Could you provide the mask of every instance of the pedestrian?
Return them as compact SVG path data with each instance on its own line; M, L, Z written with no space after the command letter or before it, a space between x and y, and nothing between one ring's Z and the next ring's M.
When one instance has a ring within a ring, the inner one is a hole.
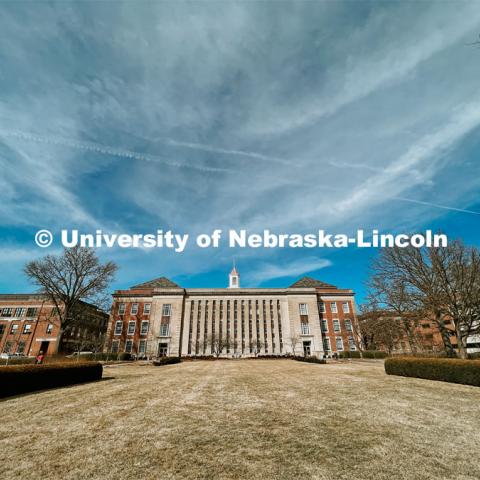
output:
M42 364L44 359L44 356L43 351L40 351L38 355L37 354L35 363L38 364Z

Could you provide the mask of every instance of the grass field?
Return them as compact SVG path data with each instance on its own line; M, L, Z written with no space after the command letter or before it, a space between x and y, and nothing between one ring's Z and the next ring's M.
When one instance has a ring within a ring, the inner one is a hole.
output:
M382 362L359 362L318 365L285 360L240 360L208 362L201 361L161 367L126 365L106 367L103 381L10 398L1 402L0 443L0 479L153 479L370 479L478 479L480 470L480 388L415 379L385 376Z

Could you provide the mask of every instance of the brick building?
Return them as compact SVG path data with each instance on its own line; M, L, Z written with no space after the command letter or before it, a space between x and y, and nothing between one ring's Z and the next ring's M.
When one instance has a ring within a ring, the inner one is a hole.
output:
M246 357L260 355L302 354L327 357L338 352L356 349L353 326L356 321L353 290L339 288L311 278L305 277L287 288L240 288L240 274L234 267L229 276L229 288L198 289L183 288L164 277L114 292L112 310L107 334L106 351L131 353L140 357L173 356L203 356L217 353L222 357ZM221 340L221 351L215 352Z
M0 353L20 354L35 356L41 351L47 355L57 354L57 337L60 325L56 306L43 294L0 294ZM83 304L82 317L64 333L60 352L69 353L78 349L86 350L95 345L100 348L103 342L108 322L108 315L92 305Z

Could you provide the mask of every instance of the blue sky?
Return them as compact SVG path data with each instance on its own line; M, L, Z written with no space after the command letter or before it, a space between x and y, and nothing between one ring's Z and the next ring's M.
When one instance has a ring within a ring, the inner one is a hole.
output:
M414 232L432 228L477 245L480 231L480 47L465 45L476 40L480 31L480 10L477 2L334 2L48 2L0 3L0 292L26 292L33 289L21 272L24 263L47 253L32 242L37 229L77 228L87 233L101 227L105 232L148 233L158 228L193 235L215 229L245 228L253 233L267 228L278 233L314 232L319 229L348 234L359 228L395 232ZM102 259L113 259L121 266L114 287L123 288L164 274L186 287L224 286L235 255L243 286L287 286L304 274L357 291L361 302L370 261L378 253L374 250L232 250L225 248L204 251L193 248L180 255L163 250L98 250ZM55 242L48 252L59 250Z

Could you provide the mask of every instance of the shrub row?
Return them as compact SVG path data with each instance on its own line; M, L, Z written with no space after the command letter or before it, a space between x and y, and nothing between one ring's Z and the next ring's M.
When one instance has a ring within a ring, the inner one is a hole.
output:
M14 357L8 359L8 365L17 365L34 364L35 362L35 357ZM6 360L1 360L1 361L3 365L7 365L7 360L5 359Z
M302 357L304 356L296 356L292 357L289 357L295 360L310 363L325 364L327 363L326 359L320 359L316 357L310 356Z
M367 350L363 352L363 358L370 359L383 359L387 357L388 357L388 353L384 352L385 351L371 350Z
M385 372L390 375L395 375L457 383L476 386L480 386L480 361L438 358L398 357L394 358L388 358L385 362Z
M0 367L0 397L5 397L40 390L87 382L101 379L103 369L100 363L87 362L89 363L61 363L41 365L28 365L8 366Z
M179 357L162 357L158 359L154 361L153 360L153 365L158 366L166 365L171 364L177 364L182 362L182 359Z
M361 355L359 351L343 351L345 352L340 352L338 356L340 357L338 358L361 358Z

